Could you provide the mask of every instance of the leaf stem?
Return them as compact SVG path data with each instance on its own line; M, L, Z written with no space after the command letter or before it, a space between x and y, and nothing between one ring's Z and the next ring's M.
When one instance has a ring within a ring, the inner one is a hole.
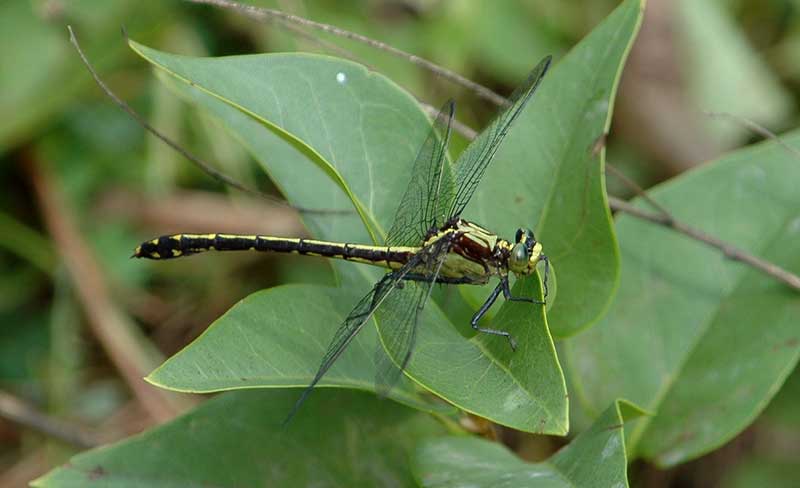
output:
M784 141L777 135L768 129L757 123L751 120L736 114L725 112L704 112L705 115L714 118L726 118L731 120L762 136L766 139L771 139L789 153L799 159L800 159L800 151L790 145Z
M796 290L800 290L800 277L768 261L755 256L732 245L676 219L670 214L654 214L638 208L628 202L612 196L608 196L611 209L626 213L634 217L667 227L718 250L722 252L727 258L744 263L788 285Z
M253 18L261 20L269 18L276 18L299 25L316 29L343 38L362 43L404 59L413 64L421 67L441 77L466 88L472 91L477 95L499 106L506 106L506 99L495 92L454 72L425 59L382 42L329 24L322 23L277 10L246 5L230 0L186 0L193 3L210 5L223 8L235 9Z

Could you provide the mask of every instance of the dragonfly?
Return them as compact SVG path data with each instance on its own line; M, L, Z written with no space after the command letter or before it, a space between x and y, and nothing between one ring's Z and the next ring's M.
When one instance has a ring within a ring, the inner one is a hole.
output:
M376 391L383 396L395 385L408 365L415 345L421 312L432 294L433 284L482 285L497 277L499 282L470 320L471 327L478 332L505 337L513 351L517 344L511 333L500 328L480 326L481 320L502 293L506 300L545 305L548 291L549 260L530 228L518 228L513 242L499 237L488 229L460 217L512 125L537 90L551 63L550 55L539 62L522 85L515 90L506 106L462 153L454 163L450 162L447 151L456 104L451 100L445 103L434 119L412 165L411 178L382 246L258 235L214 234L171 234L145 241L135 249L133 257L161 260L177 258L209 251L263 251L335 258L383 267L388 271L355 306L336 331L312 380L301 393L286 420L293 418L309 395L367 323L374 317L380 322L381 339L376 354ZM543 300L512 295L509 279L510 274L524 276L533 274L540 262L544 265Z

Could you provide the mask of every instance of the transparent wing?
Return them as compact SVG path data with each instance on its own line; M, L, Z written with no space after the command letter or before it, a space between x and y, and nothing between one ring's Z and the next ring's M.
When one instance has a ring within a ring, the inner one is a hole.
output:
M415 346L420 314L428 300L450 247L450 241L440 240L421 250L419 254L424 254L423 264L416 270L419 274L407 275L404 280L384 303L377 313L379 333L383 348L379 345L375 352L376 374L375 382L377 393L381 396L386 396L397 383L410 360Z
M482 178L486 168L491 161L512 124L532 97L549 67L551 62L551 57L547 56L531 71L526 81L514 91L509 100L509 106L495 118L479 136L464 151L455 164L455 191L449 201L445 202L447 219L458 216L462 213Z
M446 222L446 208L443 202L452 200L454 184L452 172L447 160L447 145L450 137L451 125L455 107L454 102L451 100L445 103L434 120L430 132L420 149L412 166L410 180L387 235L386 244L392 246L418 245L422 242L427 231L432 227L440 228Z
M337 330L327 349L316 374L310 383L304 390L284 422L284 426L292 419L313 389L341 355L378 308L402 283L403 278L412 270L422 264L422 256L419 252L401 269L387 274L374 286L372 290L359 301Z

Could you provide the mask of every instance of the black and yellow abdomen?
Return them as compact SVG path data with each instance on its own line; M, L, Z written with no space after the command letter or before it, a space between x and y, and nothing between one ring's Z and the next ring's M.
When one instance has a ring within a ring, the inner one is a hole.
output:
M293 253L307 255L335 258L387 267L394 269L401 267L420 248L408 247L392 247L372 246L297 238L289 238L255 235L213 234L174 234L153 239L145 242L136 248L132 257L162 260L176 258L208 251L251 251Z

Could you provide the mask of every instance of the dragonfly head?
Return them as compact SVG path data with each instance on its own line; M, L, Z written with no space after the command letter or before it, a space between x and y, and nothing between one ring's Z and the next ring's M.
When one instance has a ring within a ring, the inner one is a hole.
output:
M533 273L538 263L543 257L541 243L537 242L532 231L528 229L521 228L516 231L515 243L511 250L508 261L510 271L518 274L525 275Z

